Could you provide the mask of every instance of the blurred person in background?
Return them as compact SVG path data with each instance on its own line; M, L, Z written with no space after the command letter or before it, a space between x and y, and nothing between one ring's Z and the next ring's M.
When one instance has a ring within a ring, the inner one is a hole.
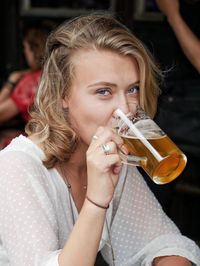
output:
M35 94L37 90L38 84L42 71L42 67L44 51L45 46L47 37L49 32L53 29L53 22L48 21L44 21L44 22L30 26L25 30L23 40L24 53L28 68L26 69L15 71L9 75L7 80L4 84L0 91L0 125L3 129L5 124L9 129L9 122L18 116L25 124L29 119L29 109L33 102ZM1 134L5 135L6 140L1 140L4 144L1 145L5 146L12 137L17 135L24 130L18 130L12 129L11 131L7 130Z
M157 4L159 8L163 13L166 17L168 22L176 37L180 45L183 52L192 65L196 68L196 69L200 74L200 39L196 35L191 29L184 19L180 11L180 1L178 0L156 0Z
M164 130L181 148L187 156L188 160L186 168L178 180L168 185L168 190L164 198L162 190L155 186L153 188L169 216L174 220L182 232L193 239L199 242L200 236L200 227L199 229L200 216L196 210L199 209L200 181L199 176L200 144L200 75L199 77L200 69L200 0L156 0L157 6L164 15L164 20L160 23L161 29L159 35L155 34L155 38L148 36L153 44L154 54L165 72L165 81L162 85L162 93L158 102L158 111L156 121Z

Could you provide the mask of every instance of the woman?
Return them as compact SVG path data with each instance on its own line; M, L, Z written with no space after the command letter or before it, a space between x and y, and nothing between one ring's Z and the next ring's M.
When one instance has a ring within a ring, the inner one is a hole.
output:
M42 60L44 55L44 51L46 39L48 32L48 28L42 24L39 26L33 26L27 29L24 34L23 42L25 59L29 68L24 70L21 70L13 72L9 75L8 80L4 84L0 94L0 124L3 124L17 115L20 114L23 119L27 122L29 117L28 112L28 107L32 104L35 93L38 85L39 79L41 75L42 64Z
M25 31L23 41L25 59L29 68L24 70L15 71L10 74L7 81L4 84L0 92L0 125L1 129L0 140L0 148L6 146L14 136L16 136L24 132L24 125L29 119L29 110L30 106L32 106L34 98L38 85L42 70L42 65L43 61L45 44L47 35L54 25L48 21L45 21L39 25L32 26Z
M200 252L195 243L180 234L179 230L166 216L135 167L127 167L122 164L118 152L119 148L127 152L122 140L112 129L115 109L120 107L125 113L129 112L129 102L135 108L139 103L152 117L156 110L156 103L159 90L156 82L157 68L138 39L131 32L109 15L94 14L77 18L62 25L49 36L47 43L46 59L32 117L26 129L29 138L20 136L1 152L0 161L0 223L1 255L2 265L50 265L54 266L75 265L94 265L97 253L100 250L108 265L183 265L199 265Z
M156 0L156 2L158 6L161 11L166 16L170 26L173 31L180 46L184 54L197 71L200 73L200 43L199 36L197 36L186 22L180 11L180 0L171 1L163 0ZM189 2L191 1L186 1Z

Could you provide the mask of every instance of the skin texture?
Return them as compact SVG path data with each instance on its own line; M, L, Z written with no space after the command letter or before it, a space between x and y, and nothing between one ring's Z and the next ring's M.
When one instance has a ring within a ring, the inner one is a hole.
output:
M138 69L135 61L128 57L121 56L117 54L106 51L101 51L94 50L83 53L76 54L75 59L74 57L76 71L75 72L75 78L73 83L71 95L69 101L67 98L63 105L68 108L73 121L73 126L79 134L84 142L89 145L92 137L99 125L100 126L110 126L112 121L113 112L119 107L126 113L130 112L126 102L130 102L136 105L139 103L139 95L138 88L139 78ZM94 65L99 66L94 69ZM88 120L91 123L88 125Z

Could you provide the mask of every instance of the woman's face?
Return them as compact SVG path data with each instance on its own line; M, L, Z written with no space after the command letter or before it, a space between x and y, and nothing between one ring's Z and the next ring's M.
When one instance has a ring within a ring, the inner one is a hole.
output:
M75 68L75 75L72 84L70 97L63 100L63 107L68 109L70 119L73 127L84 143L89 144L98 127L101 126L111 126L113 121L113 113L118 107L126 113L130 112L128 102L134 110L139 103L139 72L137 64L133 58L105 50L88 50L79 52L73 57L73 61Z
M35 59L33 51L32 51L30 46L28 42L26 41L23 42L24 49L24 53L28 66L33 69L35 68Z

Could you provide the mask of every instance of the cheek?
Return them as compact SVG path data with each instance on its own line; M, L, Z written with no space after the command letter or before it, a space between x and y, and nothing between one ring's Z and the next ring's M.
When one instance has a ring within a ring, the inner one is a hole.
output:
M77 112L73 113L72 117L72 121L75 128L76 127L79 132L80 130L80 133L84 133L85 132L89 133L89 131L91 131L96 130L96 129L101 122L102 119L101 118L100 113L94 110L81 110L81 109Z
M103 112L95 109L91 110L92 109L85 110L81 110L74 112L70 114L72 126L77 134L83 141L89 145L91 141L92 136L94 135L96 131L99 126L104 126L109 125L110 117L105 111Z
M31 67L34 66L35 62L34 55L33 53L29 51L29 52L26 53L26 58L28 63Z
M86 125L89 126L92 124L97 124L102 113L92 100L92 99L89 98L89 100L85 97L81 95L78 96L74 96L70 98L67 105L70 114L71 120L74 126L79 127L85 127Z

